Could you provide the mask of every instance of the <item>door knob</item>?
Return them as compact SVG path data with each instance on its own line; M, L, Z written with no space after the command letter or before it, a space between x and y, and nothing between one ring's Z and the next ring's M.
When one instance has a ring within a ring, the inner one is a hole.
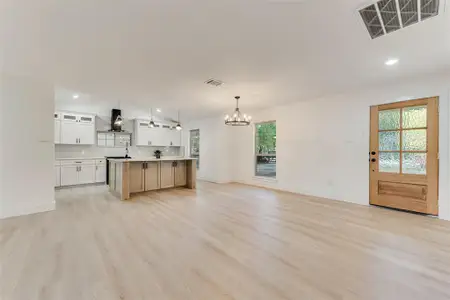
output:
M377 159L373 158L372 157L371 162L376 162L376 160Z
M376 153L377 152L373 151L372 150L371 155L376 155Z

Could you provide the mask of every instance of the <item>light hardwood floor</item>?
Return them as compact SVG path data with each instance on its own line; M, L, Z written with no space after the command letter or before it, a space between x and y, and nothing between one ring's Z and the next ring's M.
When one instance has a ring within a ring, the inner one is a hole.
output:
M259 300L264 299L384 299L428 299L433 300L450 299L450 222L412 214L272 191L236 184L220 185L200 181L197 190L178 189L170 191L151 192L131 202L123 202L109 195L105 187L87 187L61 190L57 192L57 211L9 219L0 221L1 231L1 300L79 300L90 299L113 300L125 299L129 300L190 299L200 300L227 299Z

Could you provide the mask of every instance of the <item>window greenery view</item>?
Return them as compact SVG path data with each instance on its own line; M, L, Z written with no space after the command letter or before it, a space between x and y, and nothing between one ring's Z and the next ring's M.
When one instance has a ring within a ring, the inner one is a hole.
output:
M259 123L255 124L255 175L257 176L275 178L276 176L276 122L274 121L269 122Z

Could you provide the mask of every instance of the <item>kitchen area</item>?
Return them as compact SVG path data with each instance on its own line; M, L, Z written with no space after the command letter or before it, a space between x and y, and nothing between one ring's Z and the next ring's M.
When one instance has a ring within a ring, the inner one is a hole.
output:
M121 161L134 160L132 165L135 166L136 160L146 161L153 160L157 161L155 153L161 156L161 160L168 161L175 166L175 161L181 160L184 166L182 178L190 178L191 174L186 173L188 169L185 159L185 147L181 146L182 136L182 128L178 119L163 114L160 108L154 116L150 109L148 116L127 117L124 110L113 108L103 111L99 113L96 107L85 106L83 110L70 108L66 110L61 105L56 105L54 116L54 134L55 154L54 169L56 189L75 187L85 185L113 185L113 191L116 187L116 181L111 183L110 179L116 175L116 162ZM158 167L157 182L152 184L152 189L172 187L167 182L174 182L173 186L187 186L185 185L175 184L175 176L181 177L179 168L161 176L160 171L166 169L162 163ZM142 174L149 174L144 170L149 164L140 163ZM78 100L79 94L72 94L73 101ZM148 190L143 186L142 191ZM161 177L163 185L161 187Z

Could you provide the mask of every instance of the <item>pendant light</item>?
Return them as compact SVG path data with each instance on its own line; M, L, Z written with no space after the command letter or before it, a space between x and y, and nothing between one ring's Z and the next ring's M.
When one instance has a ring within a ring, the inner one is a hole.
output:
M155 126L155 122L154 124L153 118L152 109L150 109L150 118L151 118L149 123L149 127L152 128L156 127Z
M175 128L177 129L175 130L181 131L182 129L182 127L180 123L180 118L179 109L178 111L178 120L177 124Z
M227 115L225 117L225 124L231 126L246 126L250 125L252 117L249 115L245 114L241 114L239 107L239 102L240 96L235 96L236 102L236 106L235 110L231 116Z
M122 114L118 114L114 122L114 125L119 126L121 126L123 123L123 119L121 115ZM120 100L119 102L119 111L120 109Z

